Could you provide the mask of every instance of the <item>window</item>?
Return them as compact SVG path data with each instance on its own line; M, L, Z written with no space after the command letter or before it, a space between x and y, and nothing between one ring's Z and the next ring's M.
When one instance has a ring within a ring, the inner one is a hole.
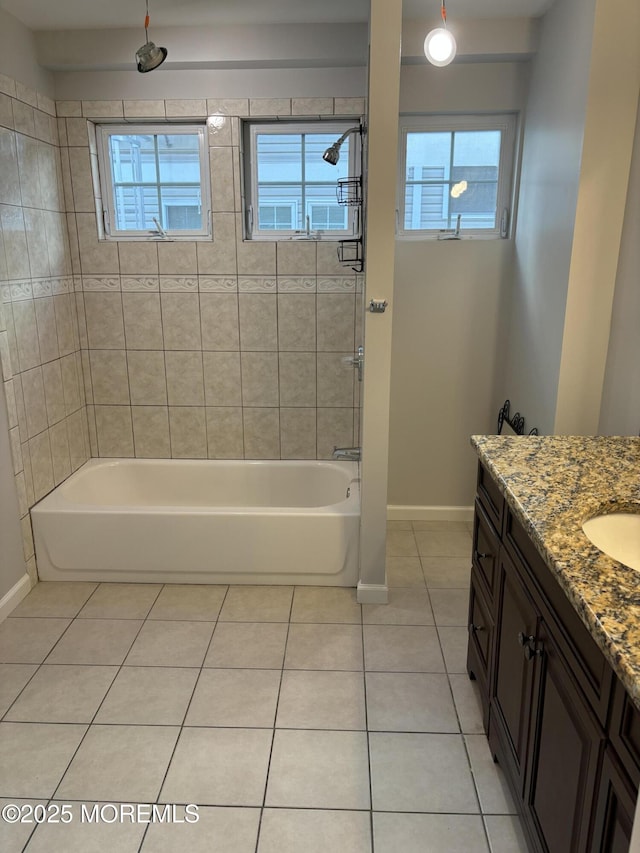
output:
M431 116L404 118L401 122L401 179L399 194L399 236L437 237L459 229L461 236L508 237L511 201L513 160L516 121L513 115L493 116Z
M167 234L174 239L204 237L210 234L210 200L208 163L204 126L171 125L163 126L139 125L102 125L97 128L98 148L106 237L122 239L147 239Z
M337 199L338 179L360 176L360 132L349 133L340 147L340 157L336 167L323 160L323 153L347 131L353 128L359 132L358 124L339 122L280 122L274 123L245 122L243 139L245 172L244 177L245 237L249 239L274 239L307 235L315 239L338 239L357 235L360 217L355 206L342 206Z

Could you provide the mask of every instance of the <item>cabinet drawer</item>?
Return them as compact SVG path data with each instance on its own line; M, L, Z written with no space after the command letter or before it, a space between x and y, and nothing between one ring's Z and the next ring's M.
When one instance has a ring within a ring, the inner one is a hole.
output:
M607 746L603 759L600 780L598 788L593 831L589 853L625 853L629 852L637 793L618 762L617 757L611 747Z
M468 628L469 634L467 661L467 670L470 676L478 682L483 711L483 721L486 732L488 728L489 708L489 687L493 649L494 625L490 609L483 592L483 585L474 566L472 570L470 591Z
M498 536L481 503L476 499L475 506L472 559L474 566L484 582L489 602L493 604L497 580L499 547L500 545Z
M477 495L497 531L501 533L505 503L504 498L491 474L479 462L477 481Z
M606 723L613 684L613 672L596 643L583 623L555 577L546 565L524 528L510 508L506 509L503 541L514 561L521 571L533 581L532 589L548 623L552 625L558 646L570 665L579 685L603 725Z

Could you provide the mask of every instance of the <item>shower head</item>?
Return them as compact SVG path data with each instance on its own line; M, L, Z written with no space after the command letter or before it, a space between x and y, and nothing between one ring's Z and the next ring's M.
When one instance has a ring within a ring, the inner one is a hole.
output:
M323 155L323 160L332 165L336 166L339 160L340 152L340 144L336 142L325 151Z
M357 132L361 133L362 131L361 126L354 126L356 127L349 128L334 144L327 148L322 156L324 161L334 166L338 163L340 155L340 149L343 142L349 134Z

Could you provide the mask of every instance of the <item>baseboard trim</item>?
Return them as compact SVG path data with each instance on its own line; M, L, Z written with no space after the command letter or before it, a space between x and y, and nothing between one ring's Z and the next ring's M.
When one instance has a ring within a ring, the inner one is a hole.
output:
M387 505L387 518L391 521L399 520L422 521L448 521L473 522L473 506L430 506L408 505Z
M20 579L0 600L0 623L15 609L31 590L31 580L26 572Z
M357 592L357 601L361 604L388 604L388 587L384 584L366 584L358 581Z

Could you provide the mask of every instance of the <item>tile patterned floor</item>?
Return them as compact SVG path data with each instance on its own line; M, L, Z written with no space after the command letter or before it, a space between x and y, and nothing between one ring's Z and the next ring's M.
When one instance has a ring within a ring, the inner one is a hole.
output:
M470 533L467 524L393 522L389 525L387 569L391 600L387 606L357 605L354 590L305 587L248 587L70 583L40 583L0 627L0 805L73 804L72 824L0 824L0 849L5 853L68 853L110 850L119 853L327 853L526 853L513 803L483 735L477 695L465 672ZM186 803L199 804L198 823L80 823L80 803L177 803L182 817Z

